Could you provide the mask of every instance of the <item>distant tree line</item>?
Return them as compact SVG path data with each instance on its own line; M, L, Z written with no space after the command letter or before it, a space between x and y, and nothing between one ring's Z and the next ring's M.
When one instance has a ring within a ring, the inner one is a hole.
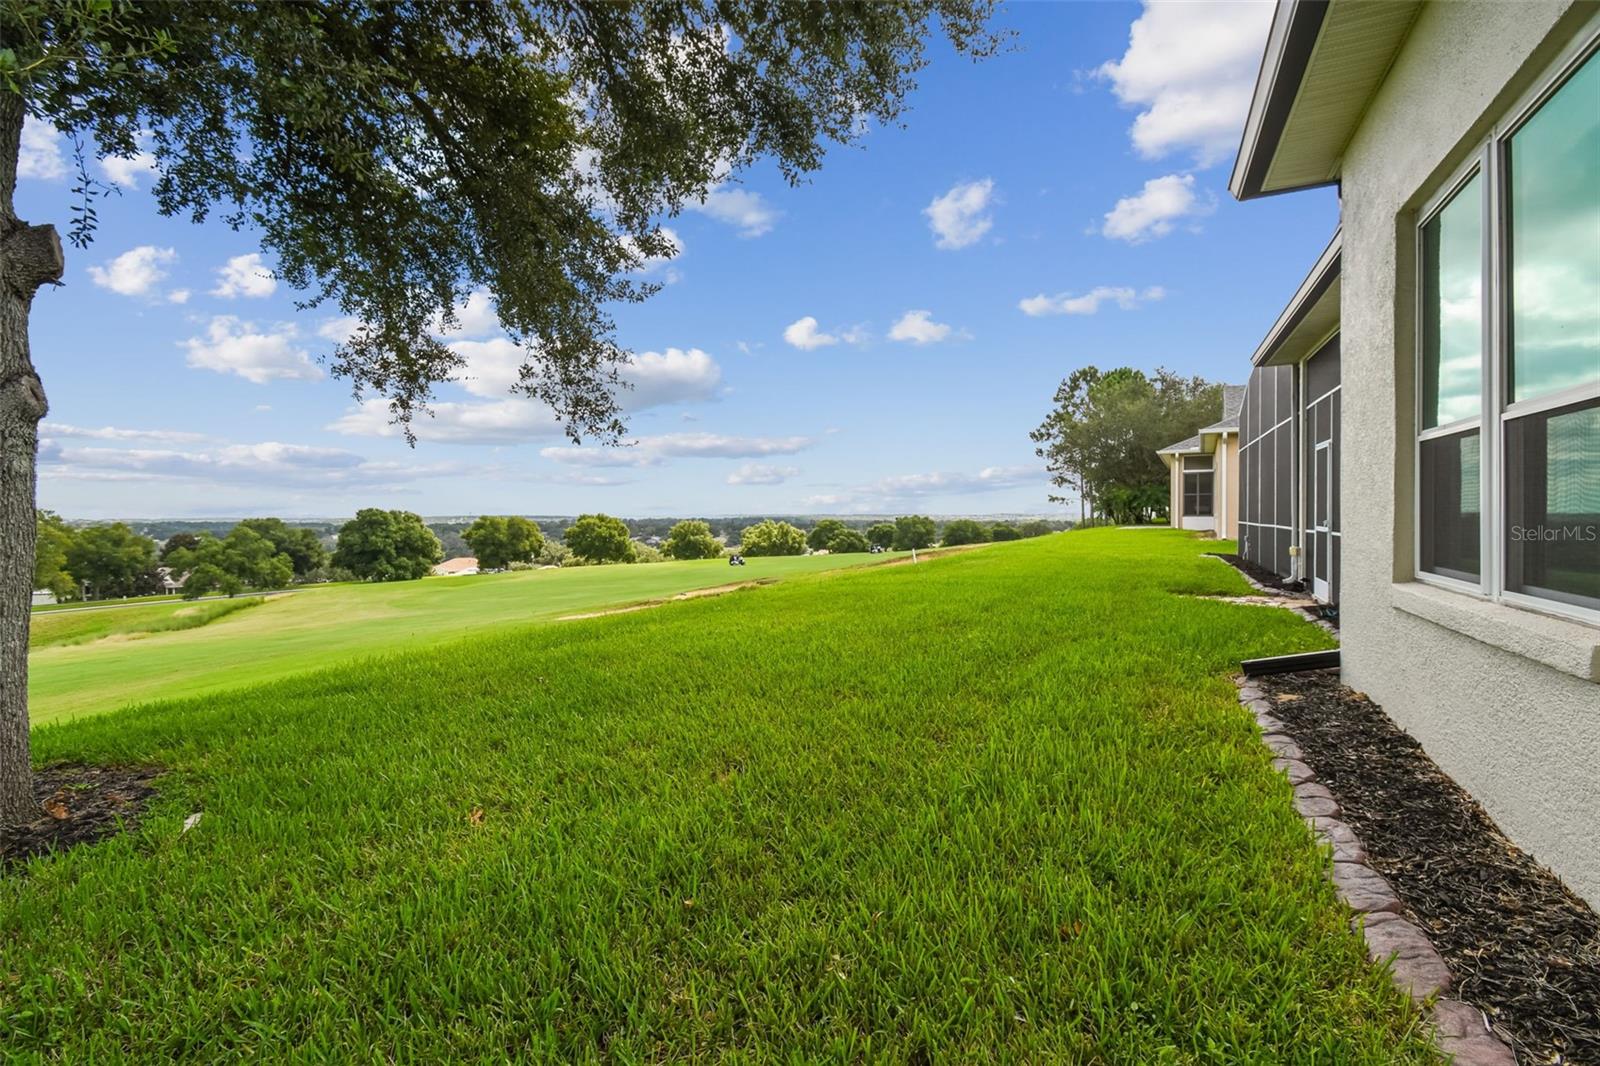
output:
M341 525L325 522L292 525L280 518L252 518L233 523L149 523L136 528L124 522L72 525L51 511L37 511L38 540L34 588L49 591L59 600L120 598L161 593L178 583L185 598L279 589L309 582L414 580L428 575L447 555L472 553L482 570L522 569L540 566L630 564L717 558L732 548L747 556L790 556L822 551L843 554L1020 539L1049 533L1070 523L1030 520L1018 524L955 518L941 528L932 517L914 515L876 521L823 518L809 522L809 529L783 519L749 520L730 531L728 519L625 520L601 513L581 515L564 526L522 516L480 516L469 523L445 522L447 537L414 512L368 508ZM148 534L152 529L172 530L160 543ZM460 545L452 554L446 540Z

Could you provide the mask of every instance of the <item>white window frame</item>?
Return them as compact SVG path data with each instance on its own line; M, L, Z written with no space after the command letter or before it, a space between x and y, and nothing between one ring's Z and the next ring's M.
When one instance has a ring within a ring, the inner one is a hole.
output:
M1416 272L1414 332L1413 535L1413 576L1416 581L1525 609L1600 625L1600 610L1506 589L1506 537L1507 495L1503 476L1507 423L1518 418L1600 397L1600 379L1509 405L1510 309L1503 298L1508 291L1509 249L1506 172L1510 140L1571 75L1600 50L1600 18L1541 75L1535 87L1529 91L1419 211L1414 231ZM1425 287L1421 281L1427 266L1423 229L1473 176L1480 176L1483 244L1481 401L1478 417L1423 429ZM1424 442L1469 431L1476 423L1480 442L1480 579L1476 584L1421 569L1422 504L1421 447Z

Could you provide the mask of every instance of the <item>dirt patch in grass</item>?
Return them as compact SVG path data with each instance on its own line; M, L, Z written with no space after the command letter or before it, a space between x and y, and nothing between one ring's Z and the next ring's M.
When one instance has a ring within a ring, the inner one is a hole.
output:
M1420 746L1368 698L1341 685L1333 671L1318 671L1256 678L1320 781L1332 791L1347 821L1363 839L1373 867L1390 879L1409 914L1427 933L1453 973L1454 995L1482 1009L1524 1063L1600 1063L1600 918L1559 879L1509 842L1479 805L1435 765Z
M0 827L0 871L5 871L35 856L65 850L93 842L134 826L155 789L154 784L161 771L153 768L104 767L64 764L41 770L34 775L34 793L41 812L37 820L18 826Z

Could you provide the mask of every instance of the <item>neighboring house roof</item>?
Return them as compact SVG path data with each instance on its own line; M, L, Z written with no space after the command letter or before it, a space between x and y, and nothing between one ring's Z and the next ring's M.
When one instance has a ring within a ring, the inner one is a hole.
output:
M1362 118L1393 63L1422 5L1421 0L1278 0L1229 188L1240 201L1337 182L1344 153Z
M1201 438L1198 434L1182 441L1158 450L1157 454L1197 454L1201 452Z
M1229 433L1237 433L1247 386L1224 384L1223 389L1222 419L1199 430L1196 435L1158 450L1156 454L1163 456L1205 454L1215 450L1218 438Z
M1331 240L1253 355L1253 366L1278 366L1295 364L1312 355L1340 323L1342 231L1336 231Z
M437 564L433 569L434 573L440 575L461 574L470 571L475 572L480 568L477 558L470 557L456 557Z

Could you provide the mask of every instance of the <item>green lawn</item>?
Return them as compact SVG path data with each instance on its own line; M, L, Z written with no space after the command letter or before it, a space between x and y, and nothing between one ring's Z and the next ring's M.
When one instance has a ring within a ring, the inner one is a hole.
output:
M13 1059L376 1062L607 1061L1153 1063L1419 1063L1432 1061L1421 1017L1365 959L1323 874L1324 865L1227 678L1238 657L1326 647L1326 634L1284 612L1172 595L1247 591L1238 577L1180 533L1092 530L1003 545L924 563L810 577L661 609L558 625L522 626L226 694L88 717L35 730L36 758L168 766L158 805L139 831L0 877L0 1028ZM197 637L273 610L272 604L188 634Z
M216 692L291 675L359 657L449 641L477 629L507 623L550 620L620 604L656 599L731 582L764 580L884 561L883 555L752 558L744 568L732 568L723 560L543 570L383 584L344 584L307 588L198 628L121 641L39 647L30 657L30 706L34 723L111 710L135 702ZM35 633L66 624L110 633L123 623L132 629L184 606L170 599L158 605L34 616Z

